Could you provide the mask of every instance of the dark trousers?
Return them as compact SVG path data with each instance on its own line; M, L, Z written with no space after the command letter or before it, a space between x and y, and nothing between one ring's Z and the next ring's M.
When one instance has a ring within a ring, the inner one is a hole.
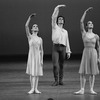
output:
M53 72L55 81L62 81L63 77L63 66L65 58L66 52L66 46L59 44L54 44L53 47L52 55L53 67Z

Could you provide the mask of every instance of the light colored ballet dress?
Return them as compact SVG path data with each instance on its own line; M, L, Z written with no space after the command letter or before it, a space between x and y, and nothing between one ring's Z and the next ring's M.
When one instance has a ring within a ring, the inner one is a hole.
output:
M99 36L95 34L96 35L92 38L91 39L89 38L85 35L82 36L84 45L84 48L81 62L79 72L81 74L90 74L94 75L99 74L99 71L97 61L97 52L95 48L97 38L98 40L99 38Z
M36 36L31 36L31 39L29 41L29 50L28 59L26 73L33 76L42 76L43 74L43 68L42 67L44 66L41 66L41 59L43 62L43 60L40 55L40 51L41 53L40 48L42 40L40 37Z

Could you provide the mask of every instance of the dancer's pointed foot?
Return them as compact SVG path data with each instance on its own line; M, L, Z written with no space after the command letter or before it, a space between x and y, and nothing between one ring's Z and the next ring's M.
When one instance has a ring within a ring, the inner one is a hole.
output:
M41 94L42 93L38 90L35 90L36 95L37 94Z
M90 92L91 94L96 95L97 94L94 90L90 90Z
M84 94L84 90L82 89L76 92L73 93L76 94L78 95L79 93L80 95Z
M34 90L32 89L27 93L30 94L34 93Z

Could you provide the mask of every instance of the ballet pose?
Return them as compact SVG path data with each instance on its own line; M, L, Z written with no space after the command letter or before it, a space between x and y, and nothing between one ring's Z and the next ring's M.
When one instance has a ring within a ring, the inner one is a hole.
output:
M35 16L37 14L33 13L35 14L30 15L25 25L26 33L28 39L29 45L29 50L28 57L27 66L26 73L30 75L31 90L27 93L29 94L36 93L41 93L37 88L38 86L39 76L42 76L43 74L43 67L42 69L43 65L43 47L42 38L37 35L39 30L39 29L37 24L33 24L32 29L31 28L32 35L29 30L29 25L31 18Z
M53 82L52 86L63 85L63 80L62 82L63 78L63 66L65 58L66 53L67 53L67 57L70 58L71 51L70 50L69 41L67 29L66 31L63 27L65 23L64 17L62 16L58 16L59 12L59 8L61 7L65 7L65 5L59 5L57 6L56 6L52 15L52 37L53 47L52 54L53 68L54 80L55 78L54 84Z
M87 13L91 8L92 10L92 7L89 7L84 13L80 21L80 25L82 36L83 41L84 45L84 48L81 62L79 71L80 75L80 83L81 89L77 92L74 93L77 94L84 94L85 85L86 81L85 75L87 75L88 73L89 77L90 91L91 94L98 94L92 89L94 88L95 76L95 75L99 74L98 66L97 62L98 63L100 55L99 54L99 36L97 34L93 33L93 25L92 21L88 21L86 26L87 30L87 33L84 27L84 20ZM96 47L96 43L97 45L97 50Z

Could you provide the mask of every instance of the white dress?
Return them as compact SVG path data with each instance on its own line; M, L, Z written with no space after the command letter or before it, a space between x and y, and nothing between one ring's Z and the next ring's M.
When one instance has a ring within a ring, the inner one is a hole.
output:
M100 36L96 35L92 38L90 39L85 35L84 37L83 35L84 48L83 52L82 59L80 66L79 73L82 74L90 74L94 75L99 74L99 71L97 61L97 52L95 48L97 38L99 41L99 37Z
M32 35L34 36L31 36L31 39L29 41L29 50L28 59L26 73L33 76L42 76L43 74L43 69L41 65L41 61L43 61L43 58L41 58L40 53L40 48L42 40L40 37L36 36Z

